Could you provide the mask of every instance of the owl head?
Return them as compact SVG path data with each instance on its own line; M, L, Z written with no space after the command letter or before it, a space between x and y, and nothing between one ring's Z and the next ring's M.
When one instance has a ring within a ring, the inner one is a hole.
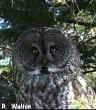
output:
M77 70L79 67L80 61L79 54L74 43L72 41L69 36L65 36L65 34L61 31L57 29L45 27L42 28L38 28L36 29L34 28L30 30L26 31L20 35L18 40L17 41L15 45L14 54L14 55L17 59L18 63L17 65L22 67L31 72L32 71L38 71L36 72L32 72L32 74L47 74L54 73L63 72L64 75L64 70L66 74L73 74L78 73ZM67 73L66 72L67 70Z

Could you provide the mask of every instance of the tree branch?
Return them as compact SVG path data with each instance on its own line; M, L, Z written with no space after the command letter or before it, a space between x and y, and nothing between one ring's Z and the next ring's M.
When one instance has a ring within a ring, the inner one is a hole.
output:
M81 25L89 27L92 26L90 27L95 27L96 25L96 23L93 24L93 22L87 22L79 21L71 19L67 19L67 20L62 19L59 21L66 23L71 23Z

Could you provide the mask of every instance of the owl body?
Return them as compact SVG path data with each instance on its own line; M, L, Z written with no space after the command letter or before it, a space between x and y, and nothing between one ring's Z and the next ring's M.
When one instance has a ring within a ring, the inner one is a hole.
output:
M89 97L91 95L95 96L95 93L81 74L80 67L80 61L79 52L78 52L76 47L70 39L64 36L64 33L63 33L59 30L53 28L49 28L45 28L31 29L31 30L24 32L16 42L13 54L13 68L16 75L16 81L18 88L18 92L16 98L18 104L30 104L33 108L37 109L41 108L44 109L57 108L62 109L68 108L68 109L72 108L75 104L71 103L72 100L77 98L79 96L87 99L90 100Z

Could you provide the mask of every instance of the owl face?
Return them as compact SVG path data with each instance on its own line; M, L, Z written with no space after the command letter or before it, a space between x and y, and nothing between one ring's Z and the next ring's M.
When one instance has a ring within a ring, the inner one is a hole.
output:
M87 96L88 93L92 95L94 94L90 88L87 84L86 80L83 79L80 73L80 66L79 68L80 60L79 54L78 52L75 45L73 43L70 38L66 37L65 36L62 32L56 29L50 28L46 27L48 28L44 28L32 29L21 34L20 39L17 40L13 54L12 59L13 66L14 72L16 76L16 86L18 89L16 97L16 103L21 104L28 104L32 105L33 109L49 109L54 108L59 109L72 108L70 101L74 99L77 99L77 95L84 98L88 98L90 95Z
M65 36L62 32L56 29L46 27L48 28L44 28L32 29L21 34L20 39L17 40L13 54L13 64L14 70L16 74L16 82L18 89L18 93L16 99L18 103L26 103L30 104L36 108L66 108L66 105L68 105L66 97L67 95L67 91L71 91L72 87L68 87L69 82L74 79L76 75L80 72L79 67L79 55L75 46L71 40L66 37ZM70 90L68 89L71 88Z
M70 41L66 38L62 32L58 30L49 28L41 28L43 29L33 30L35 29L26 32L21 35L20 39L22 39L22 41L19 40L17 41L21 43L18 43L17 49L16 47L18 54L18 58L20 58L20 62L23 66L25 68L31 71L34 70L39 70L38 75L40 72L43 73L56 72L60 71L64 71L63 69L66 64L70 58L74 53L72 47L73 49L73 45L71 45Z

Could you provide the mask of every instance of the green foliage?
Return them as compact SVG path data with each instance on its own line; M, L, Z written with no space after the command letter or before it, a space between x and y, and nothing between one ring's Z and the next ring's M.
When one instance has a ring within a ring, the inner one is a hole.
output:
M0 102L2 102L0 103L11 104L16 102L15 98L16 100L15 95L15 90L13 86L14 83L13 82L12 67L11 63L11 59L9 58L11 58L9 53L9 49L8 46L4 46L6 47L2 46L4 47L0 49L1 54L0 55Z
M75 105L71 108L74 109L96 109L96 102L95 102L93 97L91 95L89 101L87 99L78 97L78 100L72 100L72 103Z
M10 72L10 68L8 67L0 67L0 76L1 74L1 73L6 72Z
M84 75L86 76L85 77L93 88L96 88L96 72L93 73Z

